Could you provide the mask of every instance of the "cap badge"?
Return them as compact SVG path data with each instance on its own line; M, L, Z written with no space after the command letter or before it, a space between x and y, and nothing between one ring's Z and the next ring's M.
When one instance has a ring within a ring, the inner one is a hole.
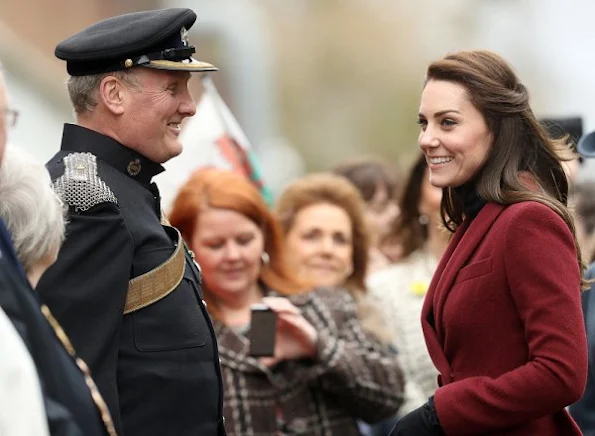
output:
M180 34L181 40L184 46L187 47L189 44L188 34L188 30L184 27L182 27L180 31Z
M127 171L130 176L136 176L140 173L141 169L140 159L134 159L129 163L127 167Z

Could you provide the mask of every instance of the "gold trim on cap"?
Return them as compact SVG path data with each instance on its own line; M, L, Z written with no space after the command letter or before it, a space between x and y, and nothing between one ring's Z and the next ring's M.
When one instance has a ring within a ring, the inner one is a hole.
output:
M168 70L178 71L201 72L216 71L219 69L211 64L206 62L198 61L192 58L190 62L186 62L163 60L152 60L147 64L143 64L142 66L155 69Z
M126 68L130 68L132 67L134 63L133 63L132 59L126 59L124 63L124 65Z

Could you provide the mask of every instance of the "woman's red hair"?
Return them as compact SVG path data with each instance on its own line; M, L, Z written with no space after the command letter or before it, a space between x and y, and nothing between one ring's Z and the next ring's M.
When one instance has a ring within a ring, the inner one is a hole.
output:
M205 168L194 172L181 188L176 197L169 218L172 225L179 229L185 241L189 244L193 241L201 213L208 208L227 209L242 214L256 224L263 231L265 252L269 255L270 261L261 268L260 280L268 288L273 290L282 295L290 295L302 292L307 289L305 285L300 283L290 272L284 260L282 234L277 224L260 193L246 178L231 171L209 168ZM216 303L205 282L203 291L210 313L217 318Z

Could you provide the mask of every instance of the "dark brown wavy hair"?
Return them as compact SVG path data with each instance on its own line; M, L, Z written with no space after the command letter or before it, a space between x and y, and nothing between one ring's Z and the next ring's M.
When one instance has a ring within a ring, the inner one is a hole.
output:
M405 258L415 251L423 247L428 238L428 231L427 227L420 223L420 219L419 204L422 197L423 181L426 174L427 166L426 159L423 152L414 163L410 170L406 179L404 187L399 200L400 213L396 220L392 234L397 238L402 247L402 257Z
M387 165L379 159L369 158L358 158L345 161L332 168L331 172L342 176L348 179L360 192L365 202L370 202L373 198L377 191L378 187L383 186L386 190L389 200L395 198L398 187L397 174Z
M547 131L536 118L530 106L528 92L507 62L497 54L487 51L464 51L454 53L432 63L427 70L426 83L431 80L440 80L457 83L464 87L472 104L482 114L494 141L484 164L474 179L476 192L486 201L507 205L523 201L537 201L551 208L565 221L572 233L577 247L574 221L567 207L568 183L561 161L573 159L571 141L568 136L558 139L549 138ZM462 223L464 216L464 203L454 188L444 188L441 211L442 219L448 230L454 231ZM583 265L580 250L577 249L577 258L582 271Z

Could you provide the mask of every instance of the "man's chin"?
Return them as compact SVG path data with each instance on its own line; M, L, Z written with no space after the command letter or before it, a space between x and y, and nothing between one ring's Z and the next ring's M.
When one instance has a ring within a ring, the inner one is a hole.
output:
M183 148L182 144L178 141L174 141L176 142L170 142L167 147L166 150L167 155L165 159L162 163L164 163L169 160L178 156L182 153L183 149Z

